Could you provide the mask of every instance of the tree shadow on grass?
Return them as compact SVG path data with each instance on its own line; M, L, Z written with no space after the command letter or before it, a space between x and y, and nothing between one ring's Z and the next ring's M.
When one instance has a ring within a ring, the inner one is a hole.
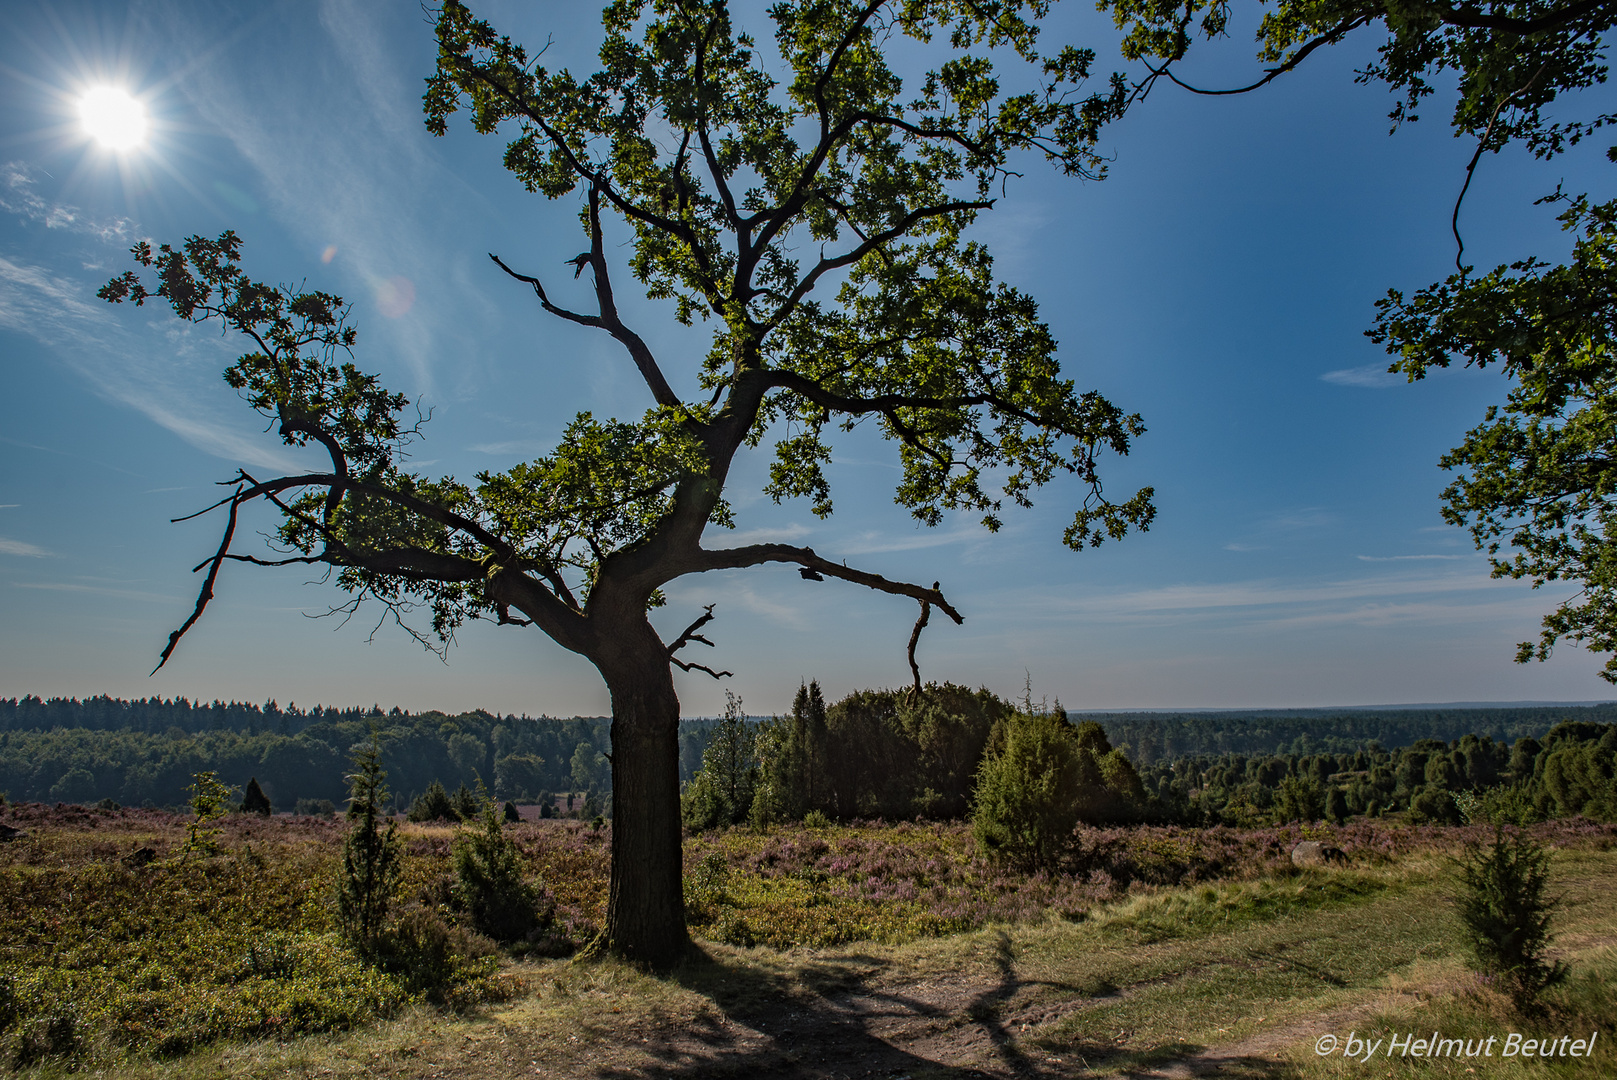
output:
M671 976L682 986L707 998L716 1010L695 1023L640 1045L652 1061L603 1066L596 1074L608 1078L648 1077L671 1080L734 1076L870 1078L922 1080L975 1080L992 1076L1038 1076L1044 1073L1006 1065L1018 1059L1007 1033L972 1001L964 1025L980 1025L986 1033L983 1067L938 1061L914 1044L935 1042L939 1036L953 1044L970 1042L969 1033L961 1031L961 1002L929 1000L925 994L880 984L891 963L879 957L854 953L827 959L805 959L792 970L771 970L701 951ZM1015 992L1013 968L1007 961L1002 967L1003 980L985 996L1002 1000Z
M888 1080L1040 1080L1094 1070L1132 1076L1193 1075L1264 1078L1280 1076L1279 1064L1258 1059L1220 1059L1205 1070L1164 1072L1205 1050L1198 1046L1174 1046L1145 1056L1128 1054L1111 1044L1076 1042L1055 1051L1022 1042L1017 1019L1008 1015L1016 996L1031 983L1019 975L1009 935L1001 934L992 949L993 976L989 980L920 979L912 985L894 986L891 962L876 955L850 953L831 958L803 958L793 966L772 968L701 950L671 976L675 983L709 1000L712 1009L651 1034L630 1048L635 1059L599 1063L595 1075L613 1080L641 1077L670 1080L724 1077L884 1078ZM1080 1001L1111 992L1111 987L1057 986Z

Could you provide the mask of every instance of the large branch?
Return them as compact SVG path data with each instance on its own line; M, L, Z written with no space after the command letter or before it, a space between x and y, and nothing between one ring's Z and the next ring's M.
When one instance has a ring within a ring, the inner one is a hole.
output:
M1082 434L1060 428L1050 420L1030 412L998 395L990 393L967 394L943 398L917 395L889 393L866 397L849 397L827 389L815 380L792 372L775 369L760 373L759 378L765 389L788 389L827 409L852 415L879 413L890 416L899 408L913 408L951 410L986 405L1028 423L1043 427L1053 427L1065 434L1077 437Z
M1460 27L1501 30L1524 36L1558 28L1594 12L1611 7L1611 0L1582 0L1567 7L1530 19L1522 19L1482 12L1472 7L1447 8L1434 5L1432 10L1443 22Z
M724 549L701 549L689 565L689 570L696 572L749 567L771 562L780 562L796 564L821 575L849 581L877 591L904 596L936 606L958 624L963 623L963 616L945 599L936 584L930 589L905 582L893 581L879 575L851 568L822 558L811 549L775 543Z
M913 210L887 229L872 235L842 255L828 258L822 257L818 264L805 276L764 325L768 327L780 326L826 274L857 262L869 253L906 234L916 224L927 219L970 210L992 209L993 201L957 201Z
M721 295L711 264L694 231L683 222L650 212L626 199L613 188L606 175L585 163L567 142L524 97L519 96L475 63L462 70L465 75L479 82L506 102L514 112L535 125L550 143L566 160L573 173L602 192L618 211L626 217L646 224L683 240L701 270L703 287L712 302L719 303Z
M580 261L589 262L594 270L597 294L602 314L597 316L585 315L561 308L549 301L541 283L537 278L516 272L492 252L489 256L507 275L531 285L544 310L554 315L582 325L605 330L615 339L625 346L656 401L666 407L678 408L682 403L667 381L649 348L641 337L624 325L618 317L606 269L606 261L597 238L591 252L580 257Z
M1251 84L1235 88L1211 90L1195 87L1180 80L1171 70L1172 60L1164 63L1161 68L1154 68L1147 62L1145 66L1152 74L1135 90L1142 98L1156 78L1166 76L1171 82L1192 93L1205 96L1224 96L1248 93L1264 86L1294 69L1313 52L1324 46L1336 43L1352 31L1381 17L1385 13L1375 12L1350 17L1306 43L1281 64L1267 70L1264 76Z

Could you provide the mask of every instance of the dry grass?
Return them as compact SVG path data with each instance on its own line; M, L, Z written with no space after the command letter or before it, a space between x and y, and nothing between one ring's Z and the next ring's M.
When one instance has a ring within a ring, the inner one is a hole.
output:
M1313 1056L1318 1034L1439 1028L1458 1034L1511 1022L1502 1001L1455 962L1447 867L1441 850L1397 836L1398 851L1348 869L1297 873L1284 866L1181 886L1140 884L1074 910L939 937L779 949L706 943L703 957L668 978L655 978L613 960L507 961L505 974L520 990L511 1000L456 1016L415 1005L351 1031L205 1047L175 1059L130 1058L87 1073L111 1078L294 1077L517 1077L906 1076L912 1078L1149 1075L1378 1076L1386 1071ZM1617 1042L1612 986L1617 980L1617 853L1607 839L1568 832L1554 860L1555 887L1564 895L1559 946L1581 977L1550 1003L1554 1024L1599 1025ZM553 867L579 866L578 911L591 900L600 839L580 836L555 847ZM748 839L719 838L737 874L791 837ZM1557 1066L1556 1075L1611 1075L1612 1043L1600 1059ZM448 842L448 830L411 829L412 848L421 859ZM1151 834L1139 843L1150 854L1191 848L1189 839ZM1543 1070L1490 1064L1486 1074L1509 1078ZM851 833L875 860L881 834ZM1441 1073L1449 1066L1399 1061L1395 1069ZM63 1065L46 1063L34 1074L60 1073Z

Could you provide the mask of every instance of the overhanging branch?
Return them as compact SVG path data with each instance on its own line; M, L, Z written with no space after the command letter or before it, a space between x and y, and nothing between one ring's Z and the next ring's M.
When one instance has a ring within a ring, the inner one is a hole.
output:
M740 568L772 562L792 563L817 572L824 576L842 579L878 591L905 596L932 604L949 616L957 624L963 624L963 617L944 597L936 584L930 589L910 583L890 580L879 575L851 568L819 557L812 549L772 543L724 549L702 549L687 567L688 572L703 572L712 570Z

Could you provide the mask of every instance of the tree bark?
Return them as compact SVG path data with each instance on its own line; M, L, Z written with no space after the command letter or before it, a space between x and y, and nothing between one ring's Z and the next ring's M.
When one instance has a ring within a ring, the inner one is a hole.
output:
M678 767L679 706L665 647L643 616L637 625L607 636L610 655L595 658L612 699L612 863L604 946L616 955L659 969L671 967L686 956L691 946L685 923L682 883L682 846Z

